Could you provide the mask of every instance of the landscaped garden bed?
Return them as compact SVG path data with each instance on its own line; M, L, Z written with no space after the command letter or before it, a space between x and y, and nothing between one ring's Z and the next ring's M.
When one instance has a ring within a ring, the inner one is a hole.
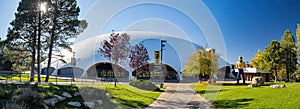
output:
M148 91L139 89L129 85L130 84L119 84L115 88L113 84L104 84L82 85L78 85L78 87L74 85L44 85L40 84L36 85L18 84L0 84L0 108L6 108L10 104L15 102L11 99L16 95L18 90L23 89L29 89L35 91L39 93L41 97L39 101L42 104L38 104L32 107L37 108L43 108L45 104L43 100L54 98L54 96L62 96L64 92L68 93L72 95L76 92L80 92L82 96L74 96L71 98L67 98L62 101L57 103L54 107L48 106L49 108L58 109L69 108L67 109L78 108L88 108L82 103L89 98L92 102L97 103L97 100L101 100L103 105L94 105L100 108L106 108L112 106L118 106L114 108L122 107L143 108L148 106L163 92L159 91ZM80 102L81 106L80 107L76 107L68 105L67 104L72 101ZM86 92L87 90L91 92L90 95Z

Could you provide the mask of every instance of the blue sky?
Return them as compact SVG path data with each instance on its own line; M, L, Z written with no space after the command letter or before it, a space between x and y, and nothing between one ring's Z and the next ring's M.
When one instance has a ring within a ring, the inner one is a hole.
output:
M203 0L203 2L208 8L211 12L215 18L223 34L226 46L227 54L227 59L231 62L235 62L238 56L244 56L244 60L250 62L250 59L254 57L258 49L264 49L264 47L268 46L271 40L279 40L286 29L290 29L294 35L295 33L297 23L300 23L300 0ZM18 5L18 0L0 0L0 12L1 16L0 25L0 35L2 39L6 36L7 28L9 27L9 23L13 20L16 9ZM80 18L84 18L85 13L89 10L96 0L78 0L78 3L81 9Z
M210 10L215 17L221 29L226 43L227 52L228 60L235 61L239 55L244 56L246 61L250 61L250 59L254 57L258 49L264 49L264 47L268 46L271 40L280 40L281 36L286 29L290 29L296 38L295 33L297 23L300 23L300 0L204 0L204 2Z

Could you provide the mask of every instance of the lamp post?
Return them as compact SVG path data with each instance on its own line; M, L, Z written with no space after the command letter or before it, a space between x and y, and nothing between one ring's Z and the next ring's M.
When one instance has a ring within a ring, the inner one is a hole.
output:
M165 45L165 43L168 41L164 40L161 40L161 58L160 56L161 60L160 58L161 62L161 67L163 65L162 62L163 64L162 60L163 54L163 50L165 50L167 49L164 49ZM161 77L162 75L161 80L160 88L163 88L163 80L164 82L162 67L161 70ZM167 69L166 68L166 70L167 70Z
M41 61L40 58L41 44L41 22L42 12L46 12L46 3L41 3L41 1L39 1L39 5L38 16L38 44L37 57L38 67L37 65L38 78L38 82L41 82L40 77L41 68L39 67L41 67L40 62Z
M165 50L167 49L164 49L165 45L165 43L168 41L164 40L161 40L161 64L162 62L163 50Z

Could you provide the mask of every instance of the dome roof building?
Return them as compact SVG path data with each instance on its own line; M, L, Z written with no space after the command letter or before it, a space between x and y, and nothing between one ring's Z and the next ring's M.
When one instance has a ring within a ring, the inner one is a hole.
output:
M173 72L170 77L177 80L181 80L180 72L184 71L184 66L189 59L190 55L195 52L200 45L196 44L192 41L187 38L182 38L182 37L165 34L145 31L123 31L115 33L127 33L131 37L130 42L131 45L135 45L141 43L147 48L150 59L149 61L148 70L153 68L153 64L154 58L154 50L161 50L161 40L166 40L165 46L162 52L162 62L166 67L161 69L165 69L168 72ZM106 75L108 70L102 70L105 69L112 69L114 63L107 59L99 53L99 48L101 47L101 43L105 40L109 39L110 34L103 34L105 35L100 35L88 38L84 40L76 41L73 46L73 51L75 54L76 66L75 64L76 69L80 69L80 73L76 72L75 77L82 78L99 77L99 75ZM119 75L119 76L128 80L134 76L139 76L135 72L135 68L129 68L129 58L117 64L117 67L122 72L127 72ZM71 56L66 65L60 66L54 71L52 75L57 75L59 70L65 68L72 67L70 63L72 55L67 56ZM229 64L225 61L222 58L219 66L222 67ZM53 63L53 67L56 68L58 64ZM210 49L213 50L215 53L215 49ZM113 75L118 75L117 73Z

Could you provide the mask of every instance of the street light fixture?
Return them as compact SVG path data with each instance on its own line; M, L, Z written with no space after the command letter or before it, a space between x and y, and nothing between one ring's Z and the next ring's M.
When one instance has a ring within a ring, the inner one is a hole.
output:
M45 1L44 3L40 3L40 11L46 13L47 11L47 3Z

